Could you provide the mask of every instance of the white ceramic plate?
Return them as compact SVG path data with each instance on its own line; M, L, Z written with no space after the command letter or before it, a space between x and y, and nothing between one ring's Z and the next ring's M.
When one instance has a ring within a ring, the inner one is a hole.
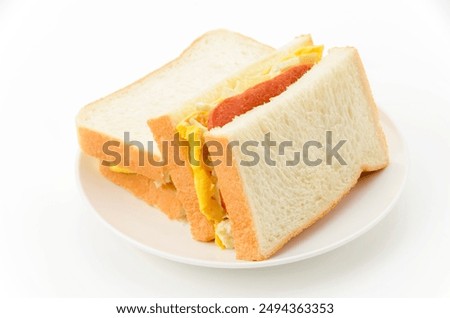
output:
M385 170L362 177L353 190L338 205L334 210L321 220L292 240L280 251L269 260L257 262L236 261L233 250L221 250L212 243L203 243L192 240L188 224L169 220L163 213L139 200L125 190L108 181L98 172L98 161L81 154L79 158L78 172L81 189L88 202L108 227L121 237L147 252L175 261L202 266L224 268L250 268L274 266L293 262L319 255L334 249L358 237L370 229L386 216L393 206L402 190L407 175L408 159L406 147L401 136L392 122L385 114L381 113L381 121L388 141L390 154L390 164Z

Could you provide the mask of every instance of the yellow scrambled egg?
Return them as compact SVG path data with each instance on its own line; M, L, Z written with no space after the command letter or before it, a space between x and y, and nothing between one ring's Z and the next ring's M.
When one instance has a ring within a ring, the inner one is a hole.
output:
M115 165L117 166L110 166L109 168L112 172L128 174L134 174L136 173L126 168L122 167Z

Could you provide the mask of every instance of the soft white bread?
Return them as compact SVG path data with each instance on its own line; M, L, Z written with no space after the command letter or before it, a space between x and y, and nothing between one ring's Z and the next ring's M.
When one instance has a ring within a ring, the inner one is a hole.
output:
M155 180L164 180L162 168L149 163L147 159L147 153L153 154L155 160L160 160L161 153L156 144L147 145L155 140L147 125L147 120L165 113L169 110L178 108L186 101L196 96L205 89L226 77L251 62L272 51L270 47L239 34L224 30L216 30L207 33L200 37L175 60L126 87L86 106L80 111L76 119L80 146L85 153L103 160L113 160L103 150L104 143L111 140L119 142L119 146L115 150L123 156L123 141L125 132L129 132L130 139L138 141L144 146L145 158L143 165L139 165L139 150L135 147L131 147L130 162L128 169Z
M242 161L252 161L254 157L243 153L240 147L233 147L233 166L226 166L226 153L211 159L222 159L222 164L215 167L220 191L227 207L237 258L247 260L262 260L271 256L287 242L329 212L356 183L362 172L381 169L388 164L388 153L385 138L379 122L377 109L373 99L362 63L355 48L336 48L330 50L328 55L282 94L274 98L268 103L236 118L224 127L213 129L204 136L206 140L220 142L224 150L231 141L239 141L240 146L247 141L259 141L259 146L250 149L259 155L259 163L252 166L241 166ZM272 147L271 158L276 161L276 167L264 163L264 152L261 142L267 132L278 145L283 141L293 141L293 147L286 148L282 156ZM316 166L306 165L304 161L289 167L286 162L293 159L295 151L301 151L304 144L310 141L319 141L323 148L310 147L309 160L323 159L322 163ZM333 157L330 165L326 164L326 131L332 132L332 148L342 140L346 140L338 152L346 164L341 164Z
M241 69L222 81L210 87L205 92L186 102L178 108L170 109L162 116L149 120L149 125L155 137L156 141L160 144L164 141L173 141L176 132L175 128L179 121L193 112L208 109L214 102L223 98L228 97L227 94L235 94L230 88L230 86L239 86L242 91L253 86L248 83L247 79L255 77L255 74L260 74L275 64L275 62L279 62L281 57L285 58L295 53L299 48L313 44L312 39L310 35L303 35L298 37L285 46L276 51L272 49L272 53L260 58L253 63ZM173 149L169 148L169 160L168 168L169 174L177 190L177 197L182 203L191 228L191 232L194 238L201 241L208 241L213 240L215 236L213 224L202 214L199 207L192 170L188 163L189 153L186 147L179 148L179 158L187 164L185 165L180 165L170 159L174 157ZM244 85L251 85L247 87Z

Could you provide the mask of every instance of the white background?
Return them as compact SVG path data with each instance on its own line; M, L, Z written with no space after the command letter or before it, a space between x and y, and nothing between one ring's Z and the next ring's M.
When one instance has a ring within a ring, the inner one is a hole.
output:
M0 296L147 297L214 297L218 296L287 297L377 297L450 296L450 89L450 5L448 1L406 1L366 4L361 1L229 1L114 1L96 2L0 1L0 170ZM234 30L276 47L303 33L312 33L316 43L324 43L326 47L348 45L357 46L363 59L378 104L395 122L408 142L411 159L410 173L403 193L390 215L368 233L335 251L304 261L274 268L247 270L225 270L201 268L176 263L143 253L117 237L104 227L86 206L77 187L75 170L78 149L74 119L77 112L82 106L127 84L174 58L194 39L206 31L218 27Z

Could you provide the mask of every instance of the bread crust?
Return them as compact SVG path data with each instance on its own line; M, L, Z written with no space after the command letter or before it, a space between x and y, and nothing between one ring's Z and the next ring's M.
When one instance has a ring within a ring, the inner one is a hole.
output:
M216 156L211 156L211 161L220 160L221 164L214 166L214 170L218 177L218 187L226 205L227 211L231 225L233 240L237 259L248 260L260 260L266 258L261 253L258 243L257 234L253 221L253 217L245 192L236 161L232 158L232 165L227 165L227 152L223 151L222 153ZM223 137L217 137L205 136L205 142L212 141L220 143L222 149L227 149L229 142L227 138Z
M124 143L119 140L95 131L82 127L78 127L78 139L81 150L88 155L107 162L115 160L114 158L103 151L103 146L109 142L114 142L116 146L110 148L120 154L123 159L124 157ZM135 147L129 147L129 164L125 166L123 161L117 165L139 174L142 175L150 179L163 182L164 180L164 166L158 166L152 165L147 159L147 154L142 153ZM143 164L140 164L139 160L140 156L144 156ZM157 160L161 160L159 157Z
M186 213L186 217L190 225L191 233L192 237L199 241L210 241L214 239L214 227L200 211L199 205L195 189L194 179L192 171L189 166L189 162L188 157L189 155L187 147L179 147L179 159L186 164L182 166L175 161L174 147L168 147L167 170L177 190L177 198L182 204ZM162 142L170 142L174 141L175 124L171 120L170 116L166 115L148 121L148 125L153 132L155 139L160 147L162 147Z
M366 171L373 171L378 170L385 167L389 164L389 153L387 141L385 135L383 131L379 117L379 111L373 96L367 76L361 59L359 54L356 48L351 48L353 49L354 59L356 60L361 82L363 85L363 90L369 103L374 119L376 127L377 137L381 142L385 152L386 156L386 161L385 165L380 168L374 168L374 170L363 170Z
M185 216L184 210L180 202L176 198L176 189L171 185L163 185L157 188L154 181L142 175L121 173L111 171L109 167L104 165L100 164L99 169L103 176L120 187L124 188L133 194L138 198L144 201L148 204L157 207L167 215L171 219L183 219Z

